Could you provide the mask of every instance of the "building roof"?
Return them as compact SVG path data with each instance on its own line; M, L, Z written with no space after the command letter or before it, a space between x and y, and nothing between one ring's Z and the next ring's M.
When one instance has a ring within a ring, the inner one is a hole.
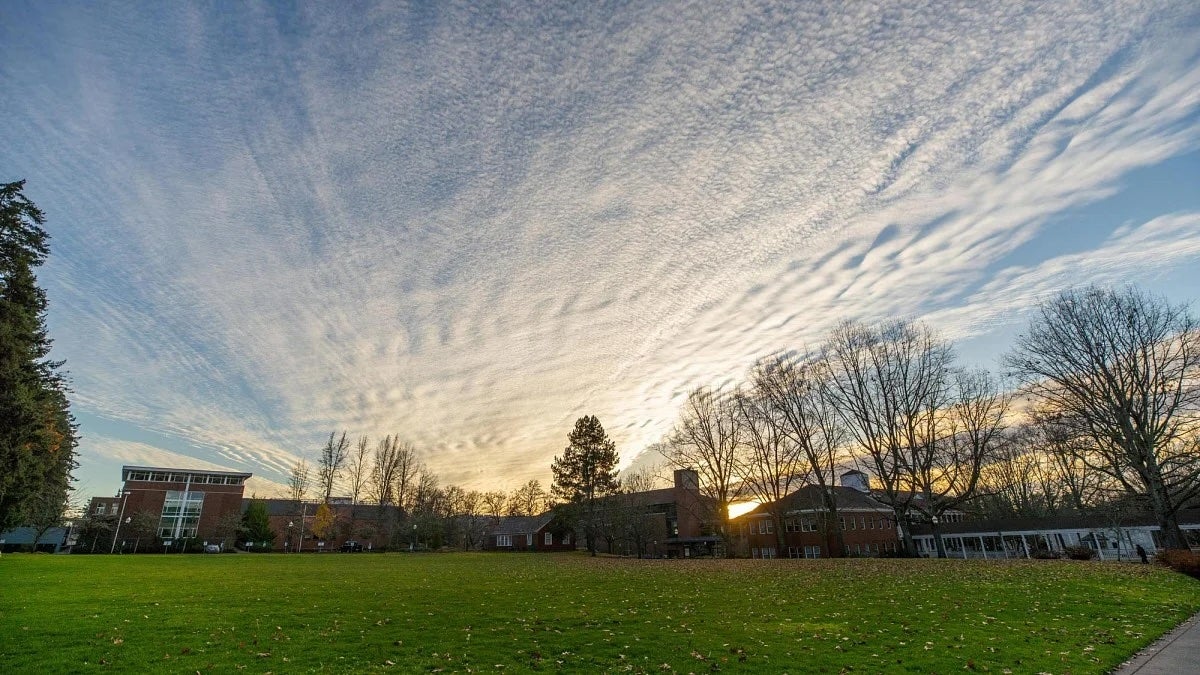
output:
M839 511L883 511L890 512L891 508L866 493L853 488L838 486L830 486L830 490L835 492ZM823 510L823 500L820 485L805 485L787 496L782 500L786 505L785 509L787 513ZM761 504L738 518L765 516L768 512L768 504Z
M32 545L37 534L37 528L29 526L22 526L0 532L0 537L6 545ZM40 544L60 544L65 543L70 532L70 528L62 527L51 527L45 531L37 541Z
M253 473L243 472L233 472L229 471L185 468L159 467L155 467L128 465L122 466L122 480L128 480L128 476L130 472L145 472L160 473L187 474L193 475L237 477L245 479L252 477Z
M551 510L537 516L513 516L501 517L494 524L487 528L489 535L504 534L520 534L534 532L544 527L553 520L554 514Z
M1119 519L1095 514L1071 513L1041 518L1032 517L997 519L943 523L938 527L941 535L951 535L972 533L983 534L994 534L1006 532L1024 532L1053 530L1094 529L1113 529L1117 527L1148 526L1158 526L1157 520L1149 513L1134 513L1124 514ZM1200 509L1191 509L1179 512L1179 521L1181 525L1200 525ZM923 523L911 525L914 535L932 535L932 525Z

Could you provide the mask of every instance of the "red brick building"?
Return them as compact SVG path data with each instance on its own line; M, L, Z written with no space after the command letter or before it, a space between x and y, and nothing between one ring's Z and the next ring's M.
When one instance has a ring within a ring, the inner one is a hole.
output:
M900 549L899 535L891 508L873 498L859 479L859 476L843 476L843 485L829 488L835 492L838 516L835 520L825 508L820 487L815 485L805 486L785 497L780 524L772 514L772 505L761 505L733 520L733 531L738 540L738 554L754 558L817 558L834 557L839 530L842 536L842 556L874 557Z
M277 535L269 550L287 552L312 552L337 551L349 540L362 545L363 550L402 550L415 539L401 529L404 513L396 506L385 506L354 504L347 498L334 497L329 504L333 521L324 536L318 536L314 531L317 512L321 505L319 501L298 501L278 498L256 500L265 503L271 530ZM252 500L245 500L244 510Z
M253 475L249 473L156 467L124 466L122 470L123 488L117 496L93 498L88 507L89 514L117 517L113 537L114 546L126 551L136 540L142 549L154 539L153 546L181 548L193 542L221 539L228 523L240 516L245 481ZM139 523L149 523L153 532L130 532L136 517Z
M483 541L483 550L506 551L575 551L576 545L573 531L556 520L553 512L548 512L539 516L529 517L500 517L486 529Z

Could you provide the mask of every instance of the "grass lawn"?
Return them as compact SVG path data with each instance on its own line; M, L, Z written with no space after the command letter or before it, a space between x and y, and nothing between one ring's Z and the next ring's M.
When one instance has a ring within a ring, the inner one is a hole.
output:
M6 673L108 670L296 672L540 670L598 671L917 672L1104 673L1200 608L1200 582L1153 566L1053 561L824 560L820 561L640 561L567 554L417 554L234 555L116 556L3 555L0 561L0 666Z

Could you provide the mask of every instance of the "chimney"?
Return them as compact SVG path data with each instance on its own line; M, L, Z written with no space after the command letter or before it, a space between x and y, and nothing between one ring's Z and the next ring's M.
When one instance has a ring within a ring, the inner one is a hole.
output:
M698 473L693 469L678 469L674 471L674 484L677 489L680 488L695 491L699 489Z
M861 492L866 493L870 493L870 479L868 475L863 472L856 470L850 470L841 475L840 480L842 487L852 488Z

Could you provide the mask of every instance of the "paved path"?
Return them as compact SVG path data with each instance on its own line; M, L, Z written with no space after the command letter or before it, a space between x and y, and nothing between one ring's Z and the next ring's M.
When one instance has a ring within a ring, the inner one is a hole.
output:
M1148 647L1147 647L1112 673L1114 675L1194 675L1200 672L1200 613L1198 613Z

